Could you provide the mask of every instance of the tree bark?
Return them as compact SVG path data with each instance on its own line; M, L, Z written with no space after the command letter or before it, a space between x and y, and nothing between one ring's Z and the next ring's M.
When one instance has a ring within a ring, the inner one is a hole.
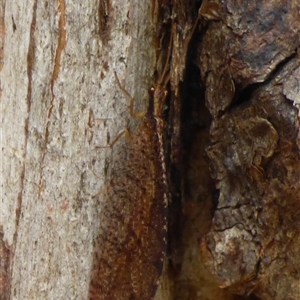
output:
M129 101L116 84L115 70L123 85L135 98L135 110L142 111L146 110L148 90L152 79L149 72L155 63L155 49L147 44L152 40L151 3L135 1L85 1L75 2L65 0L44 2L35 1L7 1L2 3L1 33L4 52L1 76L2 102L2 184L1 228L2 236L1 274L2 299L87 299L93 258L93 241L98 234L101 221L98 216L102 203L96 196L107 187L106 176L112 156L109 144L119 133L125 129L130 118L128 109Z
M202 78L205 84L206 104L213 118L210 130L211 145L206 149L218 195L211 230L202 238L201 245L202 259L205 265L218 279L220 286L228 289L235 293L246 296L253 294L263 300L280 299L298 299L300 295L300 278L295 270L299 268L299 225L298 216L300 209L299 103L300 95L298 91L300 68L297 50L300 44L299 0L286 3L275 1L253 1L247 4L234 1L224 1L218 8L219 21L211 22L208 26L199 50L199 62Z
M3 1L0 8L0 47L2 127L0 249L0 299L99 299L90 292L91 279L99 263L96 253L107 250L98 235L106 236L107 226L104 222L106 209L115 213L114 199L109 196L112 189L123 184L127 193L136 193L128 187L134 182L121 179L123 172L133 165L133 174L141 165L143 149L154 142L146 137L145 147L132 150L147 132L140 129L150 120L131 117L127 92L134 98L134 112L149 112L153 98L148 95L152 86L157 92L164 66L168 64L168 46L171 39L171 58L166 77L171 79L164 87L168 92L162 118L165 123L166 148L160 154L166 155L169 187L173 199L169 203L168 246L155 300L188 299L242 299L232 293L251 298L251 293L260 299L298 299L300 282L297 275L299 239L298 211L299 193L299 59L295 51L299 46L299 1L254 1L249 5L235 1L215 1L202 4L197 20L199 1L136 1L97 0L74 2L68 0L46 1L31 0L27 1ZM149 188L161 174L135 185L141 190ZM127 253L107 253L118 264ZM156 284L146 281L148 274L144 273L141 282L156 291ZM116 225L109 232L122 232ZM121 293L124 300L129 300L126 293ZM141 286L127 289L143 290ZM128 217L124 212L120 219Z

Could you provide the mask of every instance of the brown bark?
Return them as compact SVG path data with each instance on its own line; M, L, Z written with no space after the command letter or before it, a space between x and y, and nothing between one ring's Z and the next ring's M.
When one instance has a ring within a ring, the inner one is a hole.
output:
M65 0L43 2L32 0L3 2L1 7L0 46L2 132L2 198L0 226L0 299L97 299L98 293L89 296L91 276L98 286L108 280L109 295L119 295L126 300L137 292L151 294L155 289L161 266L154 268L165 250L161 211L165 208L158 202L155 213L138 197L151 192L154 199L164 201L162 166L157 156L165 155L170 193L173 197L169 204L168 248L156 300L227 299L251 299L299 299L299 217L300 180L299 147L299 59L296 51L300 43L299 1L219 1L205 2L200 9L200 21L193 33L200 1L130 1L96 0L83 3ZM172 36L172 50L169 73L168 95L160 117L165 123L163 132L166 149L146 148L159 144L152 136L158 133L148 126L151 101L148 92L151 87L157 88L167 57L167 47ZM145 120L130 117L128 98L116 83L115 70L122 85L134 98L134 111L148 112ZM148 221L157 234L148 248L144 236L149 237L149 231L142 226ZM110 268L126 270L128 264L134 269L133 276L110 272ZM109 260L109 270L104 277L99 269L105 258ZM107 233L118 240L112 247L104 244ZM125 129L129 129L130 137L113 140ZM131 250L137 255L132 261L128 248L138 241ZM123 292L117 288L132 285ZM121 229L119 220L123 224L131 224ZM146 173L150 165L152 174Z
M221 19L215 22L209 22L199 49L199 64L205 87L206 104L213 118L210 130L210 145L207 149L207 155L210 161L211 171L219 194L217 206L210 231L202 238L201 247L202 258L206 267L218 278L219 285L241 295L254 294L263 300L276 299L298 299L300 295L300 278L295 270L299 268L299 246L300 236L298 216L300 211L299 103L300 95L296 88L299 84L300 65L297 50L300 44L300 34L299 1L253 1L247 4L236 1L224 1L219 7Z

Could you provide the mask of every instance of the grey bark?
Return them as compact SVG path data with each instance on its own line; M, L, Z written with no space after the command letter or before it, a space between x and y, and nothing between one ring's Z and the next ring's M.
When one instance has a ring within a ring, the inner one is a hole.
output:
M2 299L87 299L94 238L101 222L96 216L101 206L93 197L105 189L105 173L112 151L107 145L125 128L130 119L128 107L129 101L119 89L115 82L114 71L116 71L123 85L135 97L137 110L145 110L150 79L148 71L154 61L154 50L148 44L152 27L149 17L151 10L150 4L143 1L47 1L6 1L1 4L1 33L3 52L1 56L2 69L1 74L2 153L1 200L2 265L5 260L2 282Z

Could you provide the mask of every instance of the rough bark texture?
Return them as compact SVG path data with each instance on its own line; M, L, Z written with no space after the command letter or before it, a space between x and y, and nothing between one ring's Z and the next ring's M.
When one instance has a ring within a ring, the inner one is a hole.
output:
M299 218L300 208L299 101L299 76L300 65L297 50L300 44L300 34L299 1L285 1L253 1L247 4L235 1L224 1L219 7L221 18L219 22L211 22L208 26L199 51L199 63L206 92L206 103L213 117L210 133L211 146L207 148L207 154L210 160L212 175L215 180L219 196L211 230L202 240L201 245L202 258L206 266L218 279L220 286L229 287L231 291L243 295L255 294L260 299L298 299L300 295L300 278L297 270L300 266L299 248L300 244Z
M296 50L300 43L299 1L223 1L205 2L200 10L201 21L191 36L201 1L194 0L128 1L103 0L79 1L59 0L55 2L28 1L3 1L0 8L0 35L1 101L2 127L0 249L0 299L88 299L91 280L109 281L108 286L112 287L111 271L104 279L98 268L97 255L108 249L108 259L117 270L130 260L129 249L109 254L117 248L101 247L106 230L119 240L131 231L119 230L118 213L124 225L129 215L140 213L144 218L148 212L138 200L143 191L157 190L155 198L164 198L159 185L162 166L156 166L158 149L143 149L143 143L156 145L155 138L151 139L144 120L130 117L129 99L116 83L115 70L122 85L134 98L134 111L148 112L150 100L148 90L157 84L166 61L168 43L172 35L172 50L166 110L163 116L166 123L166 156L172 201L169 205L168 247L162 276L155 300L252 299L251 292L261 299L299 299L299 203L300 196L299 119L299 59ZM131 284L126 276L121 280L131 285L124 293L113 293L124 300L132 296L132 290L150 293L157 287L147 276L139 277L152 256L150 269L156 280L162 266L152 269L164 250L157 256L157 249L164 246L165 232L154 237L157 246L138 255L137 244L132 250L137 272ZM145 229L129 221L136 236ZM131 136L119 138L114 144L115 138L127 128ZM159 225L152 214L151 224L157 232ZM115 197L116 187L126 193ZM124 243L130 246L133 240L126 237ZM152 173L144 177L148 165ZM146 182L135 171L138 167ZM233 292L247 297L234 296ZM135 203L129 200L131 193Z

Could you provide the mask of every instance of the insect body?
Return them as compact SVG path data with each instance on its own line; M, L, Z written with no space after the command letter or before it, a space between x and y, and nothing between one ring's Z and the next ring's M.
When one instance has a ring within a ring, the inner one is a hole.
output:
M169 195L167 180L167 170L165 160L165 123L161 116L167 92L165 88L170 76L162 83L168 68L168 62L160 81L154 89L153 103L137 128L123 143L116 143L114 147L114 161L112 162L110 186L101 204L101 230L95 246L95 254L90 287L90 300L150 300L154 296L162 270L167 241L167 208ZM128 94L121 86L116 76L119 87L128 95ZM133 99L131 99L131 115L132 113ZM169 47L168 61L170 56L170 45Z

